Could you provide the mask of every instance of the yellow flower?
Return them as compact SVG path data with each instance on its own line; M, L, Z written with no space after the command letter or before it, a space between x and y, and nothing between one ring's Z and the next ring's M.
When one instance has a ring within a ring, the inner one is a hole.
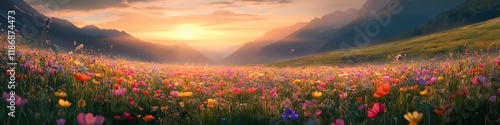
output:
M301 82L303 82L299 79L297 79L292 82L296 84Z
M208 107L214 107L217 103L217 101L213 99L208 99L207 102Z
M94 74L95 77L100 78L103 76L101 73L98 73Z
M426 89L420 92L419 91L420 95L422 95L423 96L428 94L429 92L428 88L427 87Z
M72 104L68 101L66 101L62 99L59 99L58 104L62 107L66 108L70 106Z
M443 78L444 77L440 76L437 78L440 83L443 79Z
M418 125L418 123L423 117L423 113L420 113L416 111L412 112L414 113L408 112L408 113L404 115L404 117L409 123L409 125Z
M194 94L191 92L181 92L177 95L180 97L190 97Z
M82 99L81 98L78 102L78 106L81 107L85 107L86 105L86 101Z
M61 98L67 97L67 94L63 91L57 91L59 92L55 92L54 95L60 98Z
M318 98L322 96L322 92L314 91L313 93L312 91L312 95L314 98Z

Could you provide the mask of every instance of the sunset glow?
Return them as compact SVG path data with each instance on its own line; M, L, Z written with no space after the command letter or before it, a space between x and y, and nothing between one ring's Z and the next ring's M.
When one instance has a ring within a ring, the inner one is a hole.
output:
M112 1L108 2L103 2L101 6L97 6L80 2L72 2L81 4L74 6L71 2L66 4L61 4L57 10L49 9L52 5L41 4L35 0L25 0L42 13L51 16L69 20L77 26L82 27L88 25L95 25L103 29L115 29L126 32L147 42L159 43L167 45L186 43L194 47L204 47L217 48L237 45L252 41L272 29L289 26L299 22L308 22L313 19L338 10L345 10L351 8L359 8L367 0L352 0L348 1L340 0L323 0L305 1L273 0L269 1L221 0L214 1L194 0L190 0L186 1L182 0L171 1L165 0L131 0L113 3ZM236 32L241 34L234 34Z

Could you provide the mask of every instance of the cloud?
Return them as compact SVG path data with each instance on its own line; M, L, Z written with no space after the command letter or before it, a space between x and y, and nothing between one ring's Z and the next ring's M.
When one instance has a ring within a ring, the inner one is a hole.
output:
M87 11L99 9L114 8L118 8L129 7L129 3L130 4L141 2L150 2L155 0L54 0L50 1L42 0L24 0L31 5L38 6L43 6L46 8L54 9L59 10L57 9L64 10L72 10Z

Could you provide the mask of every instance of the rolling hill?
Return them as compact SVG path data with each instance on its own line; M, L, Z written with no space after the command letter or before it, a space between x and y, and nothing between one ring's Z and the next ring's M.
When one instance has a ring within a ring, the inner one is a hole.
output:
M275 66L295 66L318 65L333 65L352 64L364 62L378 62L393 61L393 58L387 59L388 55L392 55L391 58L398 54L406 54L406 58L434 58L428 55L441 56L447 56L451 53L453 53L455 57L457 53L462 53L465 51L464 46L465 44L469 50L469 54L476 52L498 52L500 44L500 18L496 18L487 21L469 25L424 36L416 37L404 40L396 41L389 43L366 47L348 50L339 50L295 59L269 64ZM482 48L490 48L486 50L482 50Z

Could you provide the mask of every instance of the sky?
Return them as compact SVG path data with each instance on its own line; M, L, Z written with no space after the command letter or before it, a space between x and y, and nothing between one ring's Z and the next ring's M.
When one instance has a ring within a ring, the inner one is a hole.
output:
M36 9L47 16L60 18L68 20L78 27L82 27L88 25L95 25L102 29L115 29L124 31L144 41L169 45L182 43L186 43L196 48L201 47L216 50L243 44L254 40L272 29L290 26L298 22L307 22L316 17L320 17L338 10L342 11L351 8L359 9L366 0L52 0L48 1L44 0L24 0Z

